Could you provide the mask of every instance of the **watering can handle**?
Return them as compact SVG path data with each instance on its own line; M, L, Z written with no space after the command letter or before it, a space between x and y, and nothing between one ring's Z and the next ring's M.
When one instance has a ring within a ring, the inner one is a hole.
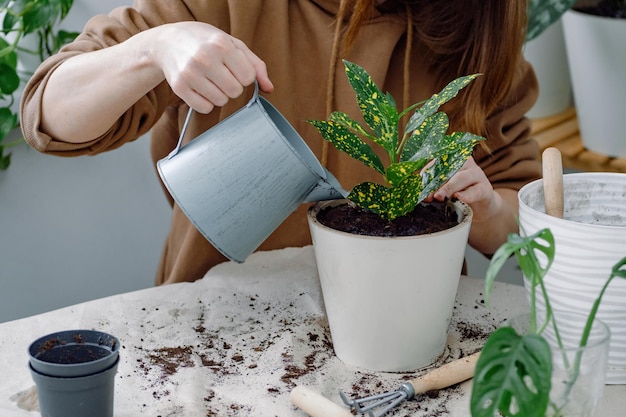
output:
M190 120L194 109L190 107L186 116L186 118L181 131L178 142L174 150L167 155L166 159L170 159L178 153L182 145L183 140ZM254 92L253 96L250 100L245 107L249 107L257 101L259 96L259 89L257 80L255 78L254 87Z

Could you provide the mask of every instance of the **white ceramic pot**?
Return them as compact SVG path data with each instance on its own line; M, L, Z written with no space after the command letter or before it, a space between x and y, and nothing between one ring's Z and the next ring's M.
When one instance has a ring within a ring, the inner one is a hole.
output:
M577 173L564 175L564 219L546 215L545 211L542 180L538 180L524 186L519 193L519 221L522 235L530 235L544 228L550 228L555 238L555 256L554 261L544 280L553 309L587 314L609 276L612 267L626 255L626 174L616 173ZM609 326L611 333L607 384L626 384L626 280L615 278L605 294L597 316ZM537 295L539 309L544 311L543 297ZM525 279L527 290L529 282Z
M348 364L370 370L388 372L414 370L431 364L443 353L453 309L472 217L471 207L459 202L452 204L461 222L449 230L427 235L408 237L375 237L356 235L335 230L325 226L317 221L316 214L328 204L342 204L345 200L317 203L309 209L308 217L321 286L335 352L338 358Z
M539 95L536 103L526 115L531 118L539 118L553 116L566 110L573 105L572 90L564 38L562 21L558 20L544 31L541 35L526 43L524 50L524 56L533 65L539 84Z
M582 142L587 149L605 155L617 157L626 157L626 119L623 115L623 111L626 107L626 83L624 79L624 68L626 68L626 53L624 53L624 39L626 39L626 21L622 19L601 17L583 13L572 10L568 10L563 17L564 32L575 101Z

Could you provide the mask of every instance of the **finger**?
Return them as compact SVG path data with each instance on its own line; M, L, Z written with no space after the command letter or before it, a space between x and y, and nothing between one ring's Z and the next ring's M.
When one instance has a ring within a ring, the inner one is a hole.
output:
M188 106L197 112L203 114L207 114L211 112L215 107L215 105L200 94L195 91L190 91L189 94L183 95L179 95Z
M242 83L244 85L250 85L255 79L258 81L259 87L262 91L269 93L274 92L274 87L269 77L266 65L264 61L248 48L246 44L236 38L234 41L238 44L239 50L245 54L247 61L251 64L253 72L253 78L246 84L249 74L245 75L242 75L242 78L238 78Z
M195 84L194 87L190 87L181 92L175 91L178 96L182 98L185 102L187 104L196 111L203 114L207 114L212 111L215 107L220 107L226 104L229 99L222 91L211 82L207 80Z
M247 86L253 83L256 78L256 70L249 56L246 51L239 48L236 48L224 57L224 66L231 74L234 79L242 86Z

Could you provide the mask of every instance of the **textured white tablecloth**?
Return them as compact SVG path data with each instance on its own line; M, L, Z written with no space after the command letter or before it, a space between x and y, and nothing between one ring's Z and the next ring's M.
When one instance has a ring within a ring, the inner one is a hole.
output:
M296 385L305 385L338 403L340 390L351 396L364 396L397 389L403 380L415 377L420 373L373 373L345 365L333 355L318 282L312 247L305 247L253 254L244 264L225 263L214 268L202 280L148 289L96 300L0 325L0 417L40 416L32 395L34 385L27 367L27 347L34 339L54 331L84 328L105 331L118 337L122 345L120 362L116 378L115 417L147 416L156 417L258 416L303 417L304 413L294 407L289 400L290 390ZM477 351L491 331L504 319L527 310L522 287L500 283L495 286L490 308L484 305L483 280L462 277L445 353L436 365ZM439 392L437 396L428 396L401 404L392 416L467 416L471 381ZM607 386L602 416L624 415L626 386Z

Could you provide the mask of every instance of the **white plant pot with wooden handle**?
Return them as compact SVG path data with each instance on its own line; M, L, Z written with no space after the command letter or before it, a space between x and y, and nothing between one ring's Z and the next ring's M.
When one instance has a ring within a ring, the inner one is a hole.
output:
M537 180L526 185L519 192L519 209L520 233L524 236L531 235L544 228L550 228L555 238L555 254L554 261L544 280L553 309L587 314L609 276L613 266L626 255L626 174L616 173L573 173L563 175L563 219L547 214L545 206L543 180ZM626 384L626 280L615 279L608 288L596 317L608 325L611 331L611 339L607 380L609 384ZM543 297L537 296L539 310L544 310ZM527 278L524 283L530 295L530 290Z

